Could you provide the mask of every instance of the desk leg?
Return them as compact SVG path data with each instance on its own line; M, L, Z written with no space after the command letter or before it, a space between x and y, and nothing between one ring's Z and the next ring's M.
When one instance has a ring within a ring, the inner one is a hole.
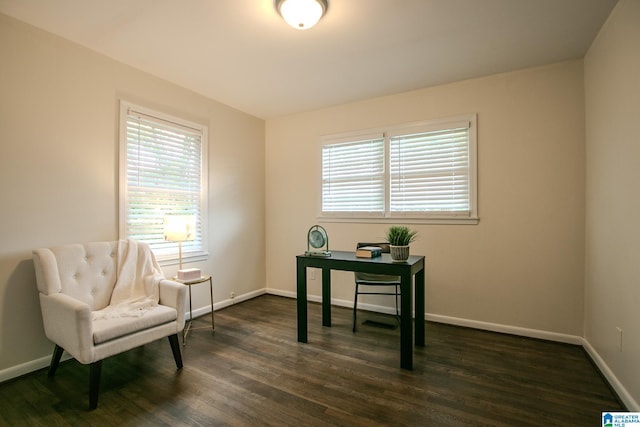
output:
M423 269L415 274L415 345L423 347L425 346L425 270Z
M330 277L331 270L323 267L322 272L322 312L323 326L327 326L330 327L332 322L331 321L331 275Z
M412 275L409 273L401 275L401 334L401 348L400 352L401 364L401 368L412 370L413 368L413 338L412 299Z
M306 343L308 341L307 334L307 279L306 268L299 258L297 264L297 318L298 340L300 342Z

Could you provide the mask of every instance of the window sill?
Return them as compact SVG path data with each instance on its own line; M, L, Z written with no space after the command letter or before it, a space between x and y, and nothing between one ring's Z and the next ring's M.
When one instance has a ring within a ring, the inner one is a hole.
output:
M458 218L421 218L399 217L359 217L351 216L347 217L333 216L329 217L325 216L319 216L316 220L320 223L360 223L383 224L421 224L444 225L477 225L479 222L479 218L462 217Z
M184 253L182 259L182 264L185 264L202 261L206 261L208 258L208 252L201 252L199 253L194 253L186 255ZM173 255L168 255L160 256L162 255L156 257L158 262L161 267L164 267L174 265L179 265L179 259L177 253Z

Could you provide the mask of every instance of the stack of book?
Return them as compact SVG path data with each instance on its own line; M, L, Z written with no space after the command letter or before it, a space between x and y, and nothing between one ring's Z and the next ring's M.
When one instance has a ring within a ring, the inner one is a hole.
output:
M189 268L187 269L178 270L177 273L177 279L184 281L196 280L201 278L201 270L197 268Z
M375 246L363 246L365 247L361 247L356 250L356 257L367 258L372 258L381 256L382 252L382 248Z

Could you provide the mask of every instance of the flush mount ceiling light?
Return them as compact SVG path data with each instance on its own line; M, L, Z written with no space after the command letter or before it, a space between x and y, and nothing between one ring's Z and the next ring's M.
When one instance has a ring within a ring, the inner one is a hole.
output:
M322 17L326 13L328 6L328 0L275 0L275 6L278 12L291 27L298 29L307 29L313 27Z

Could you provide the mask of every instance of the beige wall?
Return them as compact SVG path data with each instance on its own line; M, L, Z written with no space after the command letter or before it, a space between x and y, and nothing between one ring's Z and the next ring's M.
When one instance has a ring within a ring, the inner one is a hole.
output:
M639 187L640 181L640 138L638 128L640 120L640 2L633 0L621 0L614 10L585 58L587 178L586 219L586 279L585 338L601 357L614 375L613 381L619 381L625 389L621 395L637 412L640 408L640 371L637 364L640 359L640 224L637 219L640 208ZM620 346L618 327L622 329L622 352Z
M3 206L0 213L0 379L25 370L49 359L52 346L44 337L30 251L37 247L76 242L117 239L118 221L118 103L121 98L209 126L209 238L210 260L198 264L202 270L214 274L216 302L226 300L231 292L241 295L264 288L264 121L245 114L121 64L81 47L0 14L0 186ZM208 289L194 286L194 306L201 309L209 302ZM166 267L166 274L175 273L175 267ZM245 259L251 259L251 268L246 268Z
M320 154L319 137L323 135L470 113L478 113L479 225L418 225L419 240L412 245L412 252L425 255L427 259L426 307L428 314L508 326L572 336L583 336L584 237L584 110L582 61L576 61L471 80L266 121L266 180L267 286L284 294L295 293L295 255L305 252L307 229L318 221L320 182ZM359 240L381 239L388 224L323 223L329 235L332 250L351 250ZM351 273L335 272L332 297L345 303L354 299ZM309 283L309 294L320 295L320 275ZM370 304L392 306L392 302L371 298L364 300Z

